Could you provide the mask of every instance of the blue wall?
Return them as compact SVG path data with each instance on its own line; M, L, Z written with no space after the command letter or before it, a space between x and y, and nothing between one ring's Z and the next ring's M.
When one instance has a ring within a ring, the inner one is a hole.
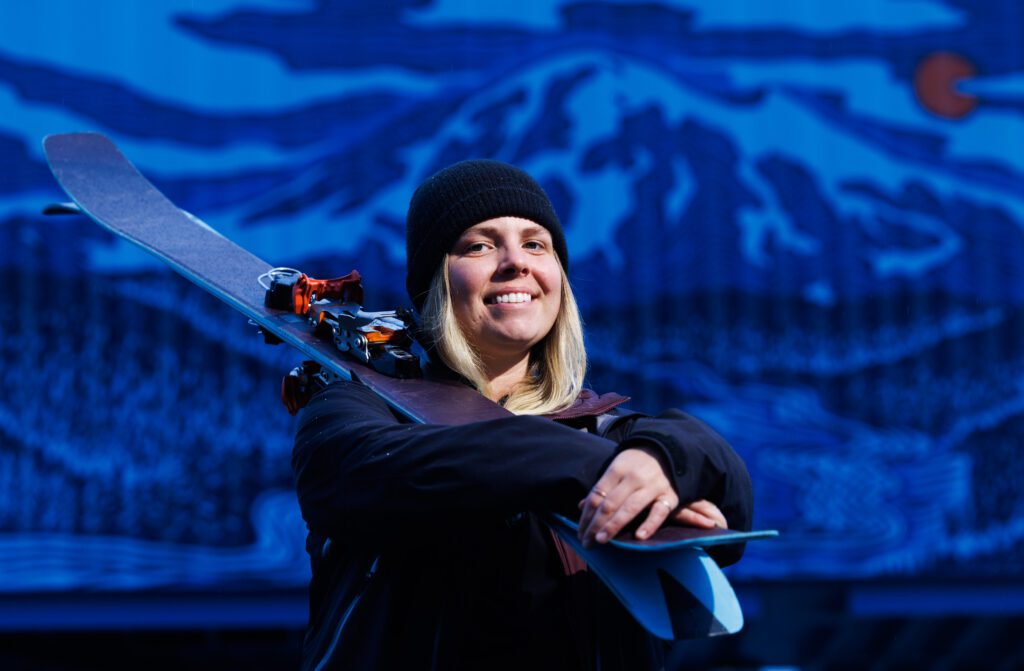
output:
M83 3L67 1L0 7L0 265L3 271L0 431L0 592L299 587L309 574L289 467L292 421L276 399L279 379L300 357L262 344L245 320L83 219L40 217L41 206L63 197L46 169L39 142L48 133L87 129L106 132L171 199L267 260L325 277L361 269L373 308L403 304L404 209L416 184L434 170L460 158L489 156L519 164L543 181L567 225L575 284L588 328L592 387L629 393L641 410L681 406L715 425L748 461L757 490L757 526L781 529L781 540L755 544L731 575L741 579L1017 577L1024 553L1024 464L1016 454L1024 423L1024 234L1024 11L1012 1L866 0L858 3L620 2L299 2L248 0Z

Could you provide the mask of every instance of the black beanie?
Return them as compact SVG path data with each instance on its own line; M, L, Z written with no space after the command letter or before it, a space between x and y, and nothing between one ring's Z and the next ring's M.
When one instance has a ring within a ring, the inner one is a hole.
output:
M549 199L538 183L525 172L514 166L496 160L466 160L440 170L422 183L413 194L407 216L407 291L417 309L421 309L432 279L444 257L467 228L490 219L505 216L522 217L541 225L551 233L554 248L564 270L568 272L568 254L564 234L559 220Z

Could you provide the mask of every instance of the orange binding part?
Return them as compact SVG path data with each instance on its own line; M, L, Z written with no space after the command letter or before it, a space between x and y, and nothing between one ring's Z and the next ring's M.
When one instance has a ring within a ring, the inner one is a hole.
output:
M368 342L372 344L392 342L396 335L396 330L382 326L374 326L372 327L363 327L360 330L367 339Z
M347 275L339 278L324 280L313 279L302 273L294 285L292 291L292 303L295 314L303 315L307 314L314 295L317 299L330 299L363 304L363 291L361 283L361 275L356 269Z

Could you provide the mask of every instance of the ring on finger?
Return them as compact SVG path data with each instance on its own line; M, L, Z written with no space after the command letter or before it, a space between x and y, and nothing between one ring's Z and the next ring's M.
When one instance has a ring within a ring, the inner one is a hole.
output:
M597 494L602 498L606 498L608 494L604 491L600 489L595 487L592 491Z
M674 506L668 501L664 499L659 499L655 502L662 504L667 507L670 511L674 509Z

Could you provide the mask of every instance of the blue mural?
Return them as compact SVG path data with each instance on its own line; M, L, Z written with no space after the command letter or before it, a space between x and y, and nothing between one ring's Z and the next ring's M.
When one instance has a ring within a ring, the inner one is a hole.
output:
M493 157L519 164L543 182L567 225L574 282L587 325L592 387L629 393L641 410L678 406L706 418L748 461L757 491L757 526L781 529L781 540L753 545L731 575L747 579L1015 576L1024 557L1024 466L1015 451L1024 426L1024 52L1018 47L1024 9L1004 0L865 0L859 3L653 2L295 2L255 0L78 3L69 0L30 7L0 7L0 259L5 278L0 351L0 572L7 577L0 591L303 586L308 574L289 464L293 422L276 398L280 376L298 362L294 352L265 346L244 319L83 219L41 217L42 205L62 198L43 161L39 140L48 132L105 131L172 200L268 261L328 277L360 269L373 308L403 305L405 206L417 183L440 166L466 157Z

